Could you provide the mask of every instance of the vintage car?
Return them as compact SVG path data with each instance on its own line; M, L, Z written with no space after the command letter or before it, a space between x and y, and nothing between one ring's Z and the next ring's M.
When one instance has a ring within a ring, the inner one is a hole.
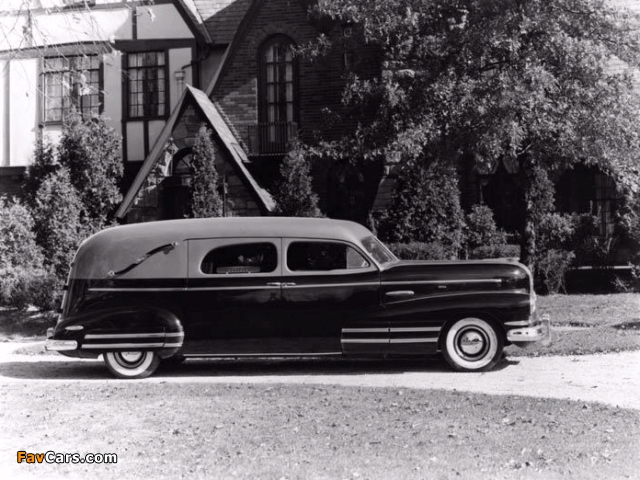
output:
M549 318L538 318L531 274L523 264L507 260L473 261L399 261L369 230L354 222L309 218L246 217L172 220L112 227L89 237L79 248L70 269L57 326L48 330L46 348L71 357L102 357L110 371L119 378L143 378L153 373L163 359L174 361L195 357L367 355L371 356L422 355L440 352L456 371L481 371L490 369L500 360L504 346L511 344L522 346L549 338Z

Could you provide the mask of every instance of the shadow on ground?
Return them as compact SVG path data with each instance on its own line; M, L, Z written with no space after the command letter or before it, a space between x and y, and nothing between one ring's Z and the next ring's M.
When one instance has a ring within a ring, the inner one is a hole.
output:
M174 378L207 377L219 379L223 377L247 377L248 382L252 377L275 376L300 376L349 375L401 374L417 372L430 372L439 373L452 371L440 355L421 359L319 359L315 358L285 359L190 359L179 365L161 365L153 378ZM113 379L103 362L99 360L72 360L68 361L50 360L44 357L37 361L29 360L21 361L17 359L0 363L0 377L19 379L46 380L94 380ZM503 358L494 370L501 370L519 363L516 359Z

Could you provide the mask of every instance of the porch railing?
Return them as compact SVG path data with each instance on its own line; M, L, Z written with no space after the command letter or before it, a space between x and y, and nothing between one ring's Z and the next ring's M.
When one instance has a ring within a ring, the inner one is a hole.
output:
M247 126L247 144L249 151L249 155L255 156L272 155L281 155L286 153L289 142L297 138L298 132L298 127L296 122L276 122L264 123L260 123Z

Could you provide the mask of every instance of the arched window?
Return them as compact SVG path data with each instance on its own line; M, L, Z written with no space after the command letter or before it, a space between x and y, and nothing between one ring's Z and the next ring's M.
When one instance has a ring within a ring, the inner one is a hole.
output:
M259 81L259 140L261 153L281 153L295 130L298 119L297 90L298 72L292 49L293 42L289 37L282 35L276 35L266 40L262 45L259 51L259 66L260 70Z

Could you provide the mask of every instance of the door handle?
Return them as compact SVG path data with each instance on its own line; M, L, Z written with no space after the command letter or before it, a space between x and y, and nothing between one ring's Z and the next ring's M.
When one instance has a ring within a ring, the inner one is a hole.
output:
M414 291L408 290L400 290L396 291L392 291L386 292L386 295L395 297L406 296L412 296L414 295Z
M283 283L282 284L283 287L287 287L296 286L296 283L290 283L292 282L286 283L287 282Z
M278 287L282 286L282 283L280 282L269 282L265 285L269 286Z

